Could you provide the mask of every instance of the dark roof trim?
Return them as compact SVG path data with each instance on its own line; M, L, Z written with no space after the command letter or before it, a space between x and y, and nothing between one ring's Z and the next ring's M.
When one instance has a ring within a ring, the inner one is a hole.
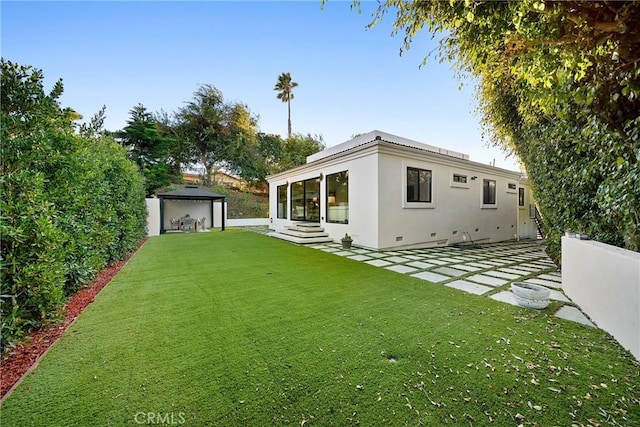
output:
M158 198L165 199L197 200L223 200L227 197L224 195L213 193L205 189L200 188L199 186L188 185L182 188L169 192L156 194Z

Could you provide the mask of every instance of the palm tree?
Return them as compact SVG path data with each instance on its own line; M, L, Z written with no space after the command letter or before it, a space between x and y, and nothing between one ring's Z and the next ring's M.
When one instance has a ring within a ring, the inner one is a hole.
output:
M295 98L291 90L299 85L297 83L292 81L289 71L280 75L274 89L278 91L277 98L281 100L282 102L286 102L288 107L288 138L291 138L292 132L291 124L291 120L290 101Z

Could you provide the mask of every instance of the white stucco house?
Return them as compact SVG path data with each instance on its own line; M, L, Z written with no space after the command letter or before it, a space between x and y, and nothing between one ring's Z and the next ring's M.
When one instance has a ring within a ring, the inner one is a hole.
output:
M374 249L410 248L449 245L472 241L478 243L495 242L536 237L536 225L530 210L534 203L531 191L522 173L470 161L468 155L429 145L379 131L372 131L308 157L306 164L268 177L270 200L270 226L273 236L300 243L339 241L347 233L352 237L354 245Z

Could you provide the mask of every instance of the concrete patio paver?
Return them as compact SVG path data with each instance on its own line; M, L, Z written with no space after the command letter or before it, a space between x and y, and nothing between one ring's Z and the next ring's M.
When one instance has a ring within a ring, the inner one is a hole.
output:
M433 264L421 261L414 261L412 262L407 263L407 265L420 269L426 269L431 268L436 266Z
M532 273L530 271L522 270L515 268L509 267L511 268L500 268L496 271L501 271L503 272L515 274L519 276L524 276L529 275Z
M386 269L400 273L405 274L412 273L418 271L418 269L410 267L403 265L392 265L394 266L385 267Z
M562 279L560 275L554 274L543 274L537 277L540 279L547 280L558 282L561 283Z
M524 281L524 282L539 285L556 289L560 289L562 284L556 281L545 280L537 278L532 278Z
M404 274L476 295L485 295L496 301L518 306L513 294L508 287L511 282L520 280L529 283L543 286L550 290L550 299L564 304L553 316L592 327L597 327L570 300L562 291L562 274L544 251L544 246L537 241L523 241L487 244L480 248L457 248L452 246L390 251L380 251L355 247L349 251L344 251L338 243L315 244L310 247L345 257L352 260ZM251 231L267 234L271 231L266 226L259 230L255 227L246 227Z
M395 263L402 263L410 261L409 259L399 256L392 256L394 257L390 257L386 258L386 262L387 261Z
M452 267L459 270L463 270L469 272L473 272L481 270L481 268L472 266L471 265L461 264L456 264L452 266Z
M570 301L562 292L555 290L550 289L550 293L549 298L552 300L560 301L565 302L570 302Z
M420 272L422 273L413 274L410 276L415 277L432 282L437 283L446 280L450 279L450 277L435 273L431 272Z
M450 276L458 277L467 274L468 272L450 267L439 267L433 270L435 271L435 272Z
M469 280L483 284L495 287L503 285L507 283L506 280L480 274L475 275L466 278Z
M383 267L388 266L393 264L390 262L379 259L376 260L366 261L365 262L365 263L373 266L379 267Z
M489 298L516 306L518 306L518 304L515 299L515 297L512 292L508 291L503 291L496 294L490 295Z
M560 308L555 314L555 316L563 319L572 321L586 325L586 326L595 327L595 326L580 310L575 307L565 305Z
M522 276L522 274L518 274L508 273L495 270L497 271L488 271L483 274L496 277L509 280L517 279L517 278Z
M462 280L457 280L446 284L446 286L464 291L473 294L477 295L481 295L488 292L492 290L493 288L478 284L477 284Z
M364 261L371 260L372 258L366 255L357 255L353 256L348 256L348 258L357 261Z

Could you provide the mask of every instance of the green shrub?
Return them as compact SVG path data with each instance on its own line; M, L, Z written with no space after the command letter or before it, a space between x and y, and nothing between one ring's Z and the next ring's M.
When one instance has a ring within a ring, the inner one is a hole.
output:
M2 262L1 301L2 324L1 329L3 347L44 323L57 319L64 302L65 268L62 249L65 242L65 235L51 222L54 215L53 205L45 199L43 174L31 171L23 170L3 175L0 179L0 209L2 213L2 220L0 224Z
M125 149L108 137L95 132L90 134L86 125L80 128L81 134L76 133L73 110L58 107L57 99L62 92L62 82L58 81L50 95L45 94L42 85L43 77L41 71L2 60L1 149L0 207L2 212L1 273L2 334L0 345L5 348L43 324L59 319L66 298L92 279L105 266L122 258L133 249L145 234L146 210L143 178L134 163L128 160Z

